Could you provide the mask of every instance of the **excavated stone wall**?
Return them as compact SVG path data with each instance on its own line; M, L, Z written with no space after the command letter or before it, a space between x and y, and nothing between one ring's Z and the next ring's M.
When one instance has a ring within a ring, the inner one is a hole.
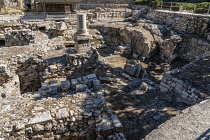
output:
M170 30L175 31L181 35L182 41L179 43L177 48L179 56L183 59L191 61L195 60L196 58L208 56L210 42L209 41L210 37L209 33L210 33L209 19L210 18L205 16L196 14L188 14L182 13L168 12L157 10L145 10L148 11L147 15L145 16L146 18L151 20L155 23L166 25ZM140 18L143 14L139 14Z
M200 101L199 97L198 97L201 92L202 91L197 90L189 85L188 85L184 82L183 81L178 79L174 77L169 74L165 73L163 76L163 77L160 84L160 92L168 94L171 94L172 98L174 98L175 101L179 102L183 102L189 104L195 104L195 103Z
M118 46L125 46L129 47L133 51L145 54L145 55L149 56L151 53L156 47L156 45L153 37L148 30L147 30L143 28L133 28L133 26L129 27L117 25L102 25L98 24L100 25L91 25L90 29L91 28L95 28L100 31L100 32L104 39L107 46L112 46L111 50L117 49Z
M209 17L206 17L202 15L190 14L167 12L161 11L155 10L157 11L151 11L147 14L147 18L152 20L156 23L169 25L168 26L170 27L175 31L179 33L186 34L191 34L204 37L205 38L207 38L210 31L208 30L210 29L209 22Z
M100 83L96 85L97 77L93 74L87 76L86 79L87 79L86 88L80 88L82 83L74 79L70 80L71 82L71 87L76 87L76 91L72 89L70 93L64 97L58 99L54 98L48 98L36 101L32 101L26 98L20 97L15 97L15 100L10 99L2 101L0 114L2 119L0 123L1 128L0 131L0 138L11 139L62 139L60 140L71 139L113 139L126 140L121 132L122 125L117 117L106 105L106 103L103 98L103 93L98 91L101 87L100 88ZM59 86L51 85L48 89L47 94L59 94L59 92L51 89L59 88ZM68 86L63 83L61 94L70 90L70 81ZM94 93L89 90L87 86L91 83L93 84L89 88L93 87ZM40 90L41 92L46 91L47 87L43 86ZM43 94L39 93L42 99L44 98ZM8 104L9 101L14 103Z
M200 67L200 69L206 69L204 65L202 63L200 59L196 59L195 61L190 62L190 63L183 66L183 67L172 70L171 73L166 73L164 74L160 84L160 92L170 94L173 99L179 102L183 102L189 104L194 104L199 102L204 98L207 96L199 89L196 89L195 87L190 80L195 80L193 76L198 77L192 72L198 71L193 69L195 66ZM190 75L190 79L184 75L181 74L184 73ZM182 78L187 78L188 80L183 81ZM202 82L203 79L198 79ZM207 90L206 91L209 89L205 88L206 86L203 87ZM205 61L205 58L202 60ZM202 74L205 75L205 74L206 73Z
M194 60L201 57L205 57L209 55L210 49L210 41L202 38L200 38L193 37L189 39L185 38L183 40L179 45L179 49L178 51L182 58L190 61Z

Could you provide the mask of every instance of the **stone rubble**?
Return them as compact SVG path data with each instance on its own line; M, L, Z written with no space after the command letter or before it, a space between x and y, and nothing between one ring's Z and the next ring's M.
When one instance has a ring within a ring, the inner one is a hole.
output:
M58 139L75 138L73 137L82 138L87 138L96 139L97 137L100 139L113 139L126 140L121 132L122 130L122 126L117 116L107 107L105 102L103 98L103 93L99 91L101 90L100 83L94 75L95 74L91 74L86 76L90 83L92 79L93 90L97 92L93 93L91 90L87 90L87 84L86 87L83 91L76 88L76 92L73 94L69 94L64 97L58 99L48 96L48 98L36 101L34 101L27 99L23 99L23 97L15 97L15 100L8 99L2 100L1 111L0 113L3 119L0 124L1 128L4 128L0 130L1 138L20 139ZM58 90L50 90L51 87L44 86L38 91L41 93L44 91L48 94L58 94ZM70 87L74 86L68 81L61 81L62 85L62 92L70 91ZM76 87L81 86L78 80ZM10 105L8 104L10 101L14 103ZM59 85L53 87L59 88ZM74 80L82 79L83 78L78 78ZM46 97L41 94L39 96ZM42 84L47 86L47 83ZM10 118L8 120L4 118Z

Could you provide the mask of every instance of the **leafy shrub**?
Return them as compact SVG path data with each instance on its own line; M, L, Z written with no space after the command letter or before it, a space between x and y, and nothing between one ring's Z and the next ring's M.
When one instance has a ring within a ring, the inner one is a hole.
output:
M208 9L200 8L197 9L193 12L198 13L203 13L201 14L206 13L208 12Z
M136 0L135 3L137 5L146 5L150 3L150 0Z
M203 2L198 4L197 3L197 8L209 8L210 2Z
M136 0L135 3L135 4L140 5L146 5L153 1L154 1L155 5L158 5L156 6L160 5L163 0Z
M175 6L173 6L172 5L171 10L175 11L179 11L179 7Z
M194 10L194 4L190 3L176 3L176 6L183 6L183 10Z

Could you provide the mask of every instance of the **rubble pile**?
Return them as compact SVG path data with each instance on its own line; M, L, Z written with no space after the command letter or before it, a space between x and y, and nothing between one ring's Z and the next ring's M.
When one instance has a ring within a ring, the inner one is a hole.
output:
M161 47L160 51L162 52L160 52L162 56L162 58L165 62L170 64L173 59L178 55L173 53L175 52L175 50L178 45L178 42L179 44L182 40L181 37L177 35L174 35L169 38L171 39L165 39L161 44L160 49Z
M16 76L14 69L7 64L0 64L0 92L1 90L0 95L0 99L2 99L12 96L20 96L20 91L19 78L17 74Z
M20 46L29 45L29 44L34 42L34 34L32 33L31 32L29 29L23 29L21 30L7 30L7 31L5 35L5 46L9 47L12 46Z
M137 77L143 78L146 72L145 68L141 66L142 65L138 63L138 61L131 59L133 60L127 60L127 61L124 67L125 72L130 75L134 77L136 77L139 78Z

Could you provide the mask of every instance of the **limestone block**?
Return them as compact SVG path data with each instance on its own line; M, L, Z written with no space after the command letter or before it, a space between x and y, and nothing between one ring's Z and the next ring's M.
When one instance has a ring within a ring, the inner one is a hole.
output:
M94 90L99 90L101 88L100 81L98 80L93 80L93 86Z
M96 75L97 74L91 74L87 75L88 80L89 79L93 79L97 78Z
M76 84L77 86L79 83L77 79L71 79L71 86L74 90L76 88Z
M162 82L161 81L160 85L168 89L170 89L170 86Z
M168 91L168 89L162 86L160 86L160 92L167 93Z
M67 29L67 26L65 22L56 22L56 29L60 31L63 31Z
M76 84L76 91L78 92L82 92L86 90L88 88L87 85L82 84L78 84L77 86Z
M33 117L29 120L28 125L33 124L35 124L45 122L53 120L52 119L50 112L51 111L47 111L45 112L37 112L34 117Z
M120 130L118 129L122 128L122 125L119 120L117 116L115 115L113 115L110 117L113 123L113 126L117 129L115 130Z
M49 93L54 94L56 94L58 91L58 87L56 86L50 86L49 89Z
M40 132L44 130L44 126L39 124L37 124L33 125L32 129L33 127L33 132L37 132L35 133Z
M61 81L61 87L62 91L66 91L70 89L70 82L68 81Z
M56 113L56 119L59 119L57 120L67 118L70 116L69 113L68 109L66 108L61 108L63 109L59 109Z

